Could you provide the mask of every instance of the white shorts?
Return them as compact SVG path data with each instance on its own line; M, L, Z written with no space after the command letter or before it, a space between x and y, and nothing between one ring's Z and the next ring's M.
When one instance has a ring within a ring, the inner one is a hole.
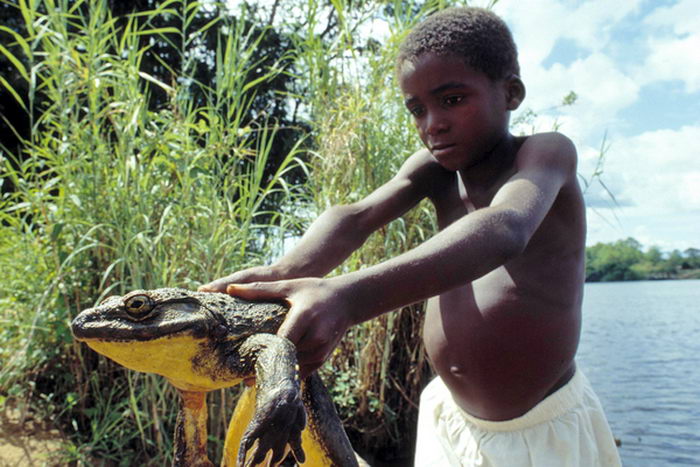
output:
M449 466L512 467L569 467L620 466L621 462L611 431L601 405L589 382L578 369L571 380L521 417L504 421L488 421L470 415L457 406L444 382L438 377L426 387L421 396L419 412L415 467Z

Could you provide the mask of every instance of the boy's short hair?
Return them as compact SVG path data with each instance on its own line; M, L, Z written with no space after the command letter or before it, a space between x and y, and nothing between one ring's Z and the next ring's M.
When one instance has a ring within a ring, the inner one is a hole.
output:
M495 80L506 78L513 74L519 75L519 67L517 57L517 50L510 31L504 21L491 11L481 8L467 7L469 8L451 8L435 13L419 24L409 33L400 46L397 62L398 69L407 61L413 63L424 53L431 53L441 56L454 56L465 61L467 65L474 69L485 73L490 79Z

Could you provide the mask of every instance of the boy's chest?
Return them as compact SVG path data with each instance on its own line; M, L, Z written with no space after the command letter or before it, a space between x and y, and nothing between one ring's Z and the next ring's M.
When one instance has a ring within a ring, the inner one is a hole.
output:
M447 183L438 189L432 199L433 203L436 210L438 225L441 230L455 221L476 210L489 206L502 183L496 183L486 186L475 188L467 189L457 175L450 183Z

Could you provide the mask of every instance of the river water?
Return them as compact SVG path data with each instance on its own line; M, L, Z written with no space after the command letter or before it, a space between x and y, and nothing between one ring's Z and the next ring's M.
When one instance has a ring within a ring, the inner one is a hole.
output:
M624 465L632 467L682 465L700 466L700 280L685 281L623 282L586 284L583 311L584 321L577 362L591 381L605 408L613 433L622 443L620 451Z

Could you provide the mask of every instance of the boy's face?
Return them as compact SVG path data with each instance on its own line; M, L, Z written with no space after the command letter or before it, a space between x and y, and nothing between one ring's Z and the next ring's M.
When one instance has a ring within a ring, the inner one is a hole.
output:
M405 105L412 114L421 139L436 160L448 170L466 169L480 162L508 133L509 111L517 107L524 96L524 89L518 77L493 81L484 73L473 69L457 58L438 56L427 52L414 63L405 62L400 69L398 78L405 100ZM513 87L512 80L517 81L521 94Z

